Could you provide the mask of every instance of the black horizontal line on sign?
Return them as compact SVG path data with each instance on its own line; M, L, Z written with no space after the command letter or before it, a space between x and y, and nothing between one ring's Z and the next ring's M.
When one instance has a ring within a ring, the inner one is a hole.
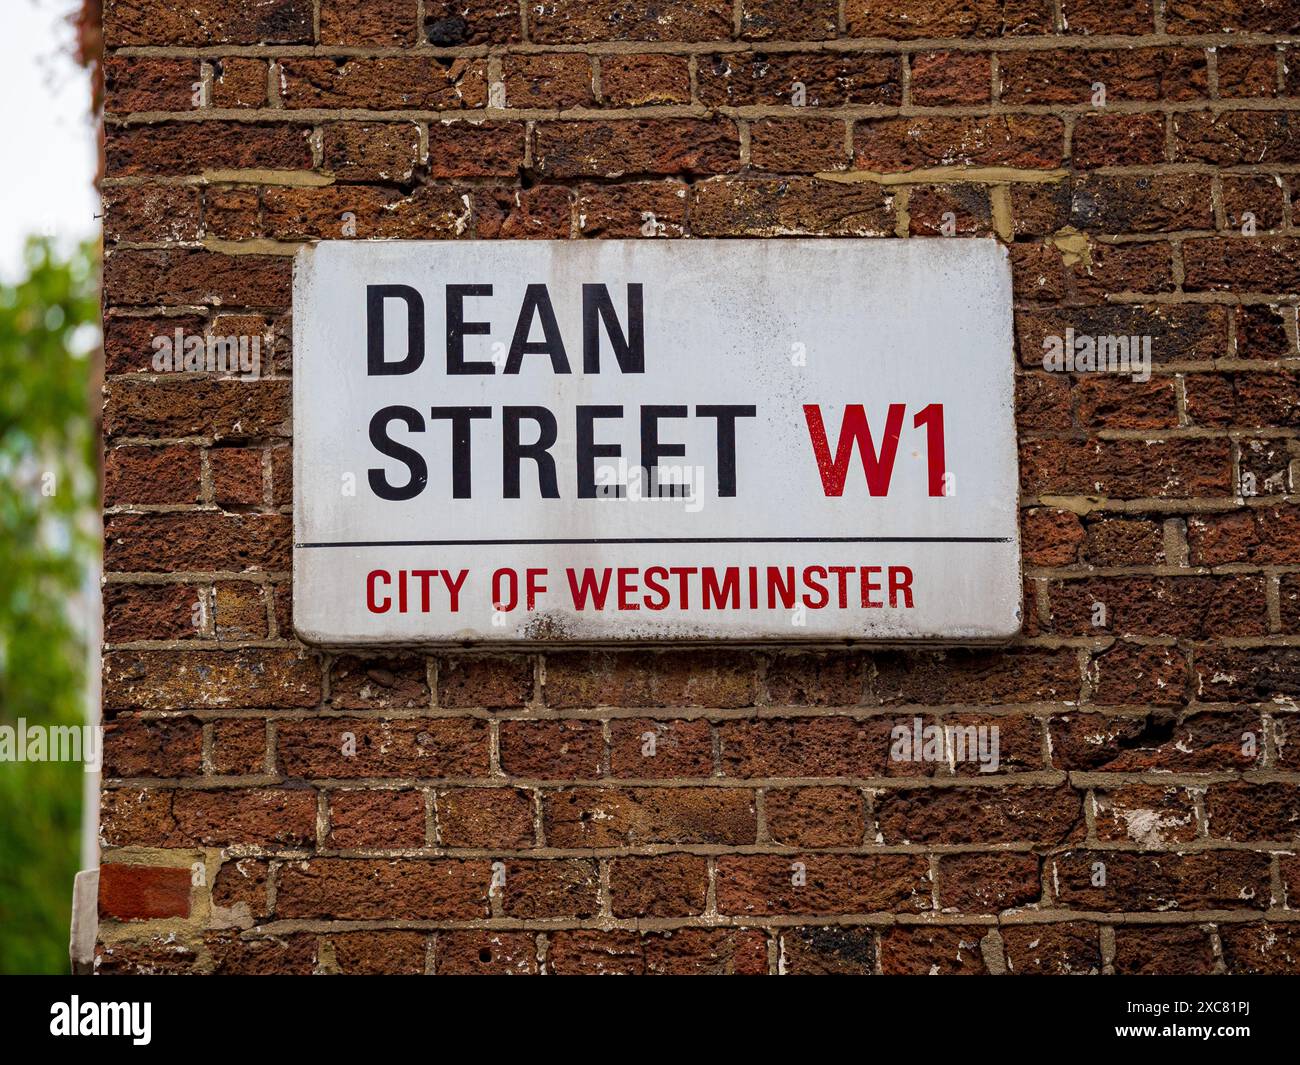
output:
M294 548L482 546L587 545L618 544L704 544L791 543L1010 543L1011 537L989 537L953 536L949 537L707 537L603 538L497 539L348 541L297 543Z

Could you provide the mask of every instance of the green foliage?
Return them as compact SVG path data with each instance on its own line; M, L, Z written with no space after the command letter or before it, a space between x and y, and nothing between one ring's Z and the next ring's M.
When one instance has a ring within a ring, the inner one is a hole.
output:
M89 387L98 315L96 257L88 246L62 259L47 241L33 240L27 249L27 276L14 284L0 283L0 724L81 725L87 652L71 615L95 549L93 526L97 481L94 473L97 442L90 406ZM79 824L84 773L80 764L49 762L0 762L0 973L66 972L72 878L79 864ZM81 612L98 609L97 602L78 601Z

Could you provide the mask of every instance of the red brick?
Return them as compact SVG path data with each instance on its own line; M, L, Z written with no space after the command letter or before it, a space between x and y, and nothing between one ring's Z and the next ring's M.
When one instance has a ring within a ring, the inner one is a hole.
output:
M870 0L845 0L845 14L849 36L857 37L882 37L904 39L937 37L984 38L1053 32L1052 4L1046 0L907 0L885 4Z
M768 834L773 841L781 845L805 848L832 847L855 847L863 844L865 803L861 790L845 787L808 787L765 790L763 797L764 813Z
M848 184L803 177L789 177L777 179L741 179L719 178L695 183L692 189L690 227L693 236L708 237L738 236L757 237L804 235L865 236L892 236L896 226L892 193L881 186L865 183Z
M689 62L684 56L652 55L616 55L602 56L600 61L601 91L604 102L617 107L634 107L658 104L690 104L691 97Z
M835 38L837 30L837 0L798 0L792 3L788 0L741 0L741 37L751 40L819 40Z
M201 46L214 44L311 43L313 30L312 0L195 0L183 6L159 4L149 0L106 0L104 7L104 34L108 45L150 45Z
M285 107L292 108L391 110L452 110L483 107L487 101L486 67L482 60L458 59L445 66L432 59L408 57L354 58L339 63L332 59L293 57L279 60L280 95Z
M971 105L984 103L990 100L992 79L990 58L983 53L961 52L930 52L911 55L910 88L912 103L920 106L943 105Z
M104 235L107 242L162 243L196 242L199 238L201 226L200 191L195 187L148 183L128 186L110 186L104 190Z
M333 661L330 672L330 703L334 708L352 710L377 709L407 709L428 707L431 699L425 660L418 656L362 658L352 655L343 655Z
M173 709L181 707L276 708L315 706L320 700L319 666L312 660L292 650L246 648L227 651L113 651L104 655L104 709Z
M376 790L338 790L330 793L329 804L330 829L328 845L335 848L418 848L425 845L425 796L421 791Z
M285 515L225 514L208 512L115 514L105 522L105 566L109 571L170 572L213 570L236 572L287 570L290 564L291 526Z
M418 161L419 147L419 131L414 123L382 123L337 122L324 125L322 135L323 169L343 181L385 181L399 183L411 180Z
M375 0L359 5L349 0L322 0L320 7L320 31L322 44L351 46L368 45L408 46L417 43L417 5L410 0Z
M453 122L430 123L428 134L430 172L437 177L515 177L524 162L524 128L521 124Z
M101 866L99 877L99 915L117 920L130 921L173 917L186 918L190 915L191 895L191 871L187 866L178 868L112 863Z
M1225 965L1229 973L1244 975L1283 974L1293 975L1300 967L1300 936L1293 925L1284 923L1262 924L1226 924L1220 927L1220 935Z
M1261 909L1269 905L1269 855L1244 851L1194 853L1190 854L1162 853L1142 854L1113 851L1071 851L1051 860L1059 901L1069 908L1110 912L1165 912L1173 910ZM1100 870L1095 867L1099 861L1105 868L1105 885L1099 885Z
M561 109L594 105L593 74L588 56L578 53L508 55L503 59L502 72L505 88L505 105L512 108L532 108Z
M600 122L542 122L536 128L535 164L540 174L557 179L591 176L609 178L646 174L670 175L727 173L739 169L739 134L734 124L728 120L679 119L636 119Z
M173 777L197 775L202 769L202 730L199 722L191 717L152 719L141 719L125 716L103 725L103 775L110 778L137 777Z
M171 122L150 125L109 125L106 129L106 153L108 170L115 176L200 174L211 170L264 169L294 170L311 168L310 128L284 123L259 125L229 121Z
M283 919L400 920L469 920L489 917L488 892L491 875L488 862L445 859L415 860L348 859L323 857L286 863L280 870L277 891L277 915Z
M354 718L329 718L278 723L278 761L285 774L292 777L332 778L407 777L457 777L486 775L488 766L488 730L485 722L473 719L377 720Z
M1101 972L1101 953L1097 926L1078 922L1047 924L1013 925L1001 929L1008 971L1012 973L1052 975L1097 974Z
M931 909L928 862L923 856L903 855L862 856L856 855L723 855L716 862L718 912L729 915L776 915L889 912L914 913Z
M594 916L598 910L599 874L596 863L587 861L550 859L546 860L513 860L506 862L505 885L500 890L502 911L508 916L521 919L536 919L557 917L586 918Z
M746 789L730 788L639 787L631 788L573 788L543 794L543 826L549 846L572 848L639 846L655 843L742 845L756 842L757 820L753 793Z
M1060 769L1094 772L1199 771L1258 767L1264 750L1262 726L1258 714L1209 712L1182 715L1170 710L1157 710L1141 715L1106 715L1084 712L1063 714L1050 722L1053 764ZM1252 742L1256 753L1248 753Z
M521 932L503 932L478 930L440 932L436 937L435 972L440 975L536 975L540 970L537 944L533 935Z
M1115 930L1114 972L1119 975L1208 975L1214 972L1213 950L1207 928L1200 926L1121 926Z
M338 972L344 975L419 975L425 972L428 937L420 932L353 932L332 935L329 940Z
M682 917L702 914L705 907L708 887L707 861L704 857L681 854L669 854L650 857L619 858L610 862L611 907L615 916L630 918L655 917Z
M875 814L882 841L889 844L932 843L940 844L1025 842L1059 844L1083 834L1084 817L1080 795L1067 787L945 787L893 790L877 795Z
M1074 127L1072 142L1072 159L1077 168L1109 166L1158 164L1164 161L1165 133L1164 117L1159 114L1109 114L1089 113L1080 116Z
M1031 169L1049 169L1061 166L1063 155L1063 126L1059 118L1048 116L1011 115L991 117L882 118L859 121L854 128L855 165L860 169L894 171L934 166L1004 166Z
M163 790L130 788L104 791L101 798L100 834L107 845L166 848L252 844L259 846L299 846L314 843L316 827L316 794L306 789Z
M531 41L550 44L585 43L595 41L697 41L724 40L730 37L732 28L732 5L729 0L702 0L692 3L681 0L668 0L654 9L628 4L620 0L554 0L529 9L528 18Z
M519 789L493 787L456 789L438 793L436 802L438 841L444 847L497 848L529 848L535 840L533 799L530 792Z
M212 62L212 87L211 106L218 108L257 108L267 106L268 80L268 64L259 59L228 57Z
M1292 33L1300 31L1300 14L1289 0L1166 0L1166 25L1169 33L1192 34L1234 32L1275 33Z

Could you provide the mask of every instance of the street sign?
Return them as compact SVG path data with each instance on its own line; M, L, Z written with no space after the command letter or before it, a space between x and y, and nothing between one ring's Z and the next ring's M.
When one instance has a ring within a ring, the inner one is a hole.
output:
M1014 417L1011 275L1006 250L992 240L805 240L325 242L299 252L294 280L294 621L303 639L327 644L854 640L971 642L1007 638L1019 630L1021 600Z

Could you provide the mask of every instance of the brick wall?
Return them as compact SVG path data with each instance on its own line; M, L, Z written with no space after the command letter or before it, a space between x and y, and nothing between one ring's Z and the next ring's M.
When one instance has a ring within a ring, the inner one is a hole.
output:
M1300 537L1297 348L1300 3L1290 0L577 0L106 0L105 760L101 972L1293 972L1300 964ZM1026 630L1005 650L716 649L325 655L298 644L290 621L290 256L305 240L360 238L655 238L812 235L922 240L993 234L1010 246L1016 280ZM999 726L1000 771L890 760L890 728L913 720ZM1151 380L1043 371L1043 338L1067 330L1152 337ZM152 337L269 334L258 380L154 371Z

